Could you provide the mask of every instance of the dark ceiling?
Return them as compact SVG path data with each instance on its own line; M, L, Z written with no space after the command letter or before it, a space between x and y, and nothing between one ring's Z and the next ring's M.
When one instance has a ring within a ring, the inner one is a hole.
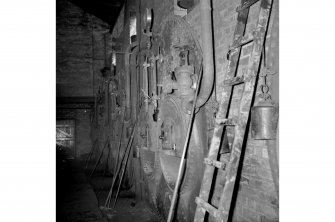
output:
M122 8L125 1L126 0L69 0L69 1L83 9L85 11L101 19L109 24L111 29L113 28L117 20L119 14Z

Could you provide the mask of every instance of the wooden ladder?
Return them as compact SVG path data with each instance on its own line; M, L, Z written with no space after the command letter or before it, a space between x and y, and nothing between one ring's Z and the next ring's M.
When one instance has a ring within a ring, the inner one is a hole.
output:
M234 34L233 44L229 47L228 56L228 62L222 95L218 111L215 120L215 126L207 158L204 159L205 167L204 174L199 196L195 199L197 206L194 218L194 222L204 221L206 212L213 216L218 221L228 221L230 208L238 170L243 143L246 139L245 135L251 107L255 95L258 72L260 66L262 51L268 26L272 4L272 0L260 0L260 9L259 15L256 27L253 32L245 34L249 11L250 7L259 0L242 0L241 5L237 7L236 11L238 12L237 23ZM220 170L224 170L225 181L218 208L209 203L210 193L212 189L213 178L215 167ZM228 162L218 161L218 156L222 136L227 127L234 127L235 134L233 143ZM236 73L239 63L239 59L242 46L252 42L252 49L246 73L239 77ZM245 84L239 104L239 112L236 117L228 118L230 108L230 104L232 100L234 86L240 84Z

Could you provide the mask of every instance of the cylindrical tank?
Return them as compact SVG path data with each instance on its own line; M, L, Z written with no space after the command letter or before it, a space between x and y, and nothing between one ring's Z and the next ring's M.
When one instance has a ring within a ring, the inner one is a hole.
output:
M261 103L256 106L252 107L251 112L251 137L256 140L271 140L276 139L276 134L278 119L278 109L270 103L268 102L265 102Z

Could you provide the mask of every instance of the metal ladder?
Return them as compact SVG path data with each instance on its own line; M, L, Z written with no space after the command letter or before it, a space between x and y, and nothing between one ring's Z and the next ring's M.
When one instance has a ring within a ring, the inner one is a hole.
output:
M255 95L258 72L261 60L262 51L267 30L272 6L272 0L260 0L260 11L257 23L255 30L251 33L244 34L248 19L249 10L252 5L259 1L259 0L242 0L241 5L237 7L236 11L238 12L237 23L234 34L233 44L229 47L228 56L228 63L222 96L217 114L215 120L215 126L207 158L204 159L205 167L204 174L199 195L195 201L197 206L194 218L194 222L205 221L206 211L218 221L228 221L229 213L237 175L243 143L247 136L245 136L251 106ZM225 182L219 203L218 209L209 203L209 199L212 188L213 177L215 168L225 171ZM235 127L235 134L228 162L218 161L218 154L222 135L226 128L231 126ZM228 118L231 100L233 93L233 87L239 84L244 84L244 89L239 103L239 113L237 118ZM247 72L240 77L236 76L242 46L252 42L252 51L248 63Z

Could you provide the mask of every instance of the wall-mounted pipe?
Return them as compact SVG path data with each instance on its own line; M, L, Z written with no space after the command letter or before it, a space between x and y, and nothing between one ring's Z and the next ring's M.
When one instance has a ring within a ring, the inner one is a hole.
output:
M131 115L131 87L130 67L130 54L131 54L133 49L139 45L138 41L134 42L129 45L128 46L125 51L125 55L124 60L125 64L125 73L126 79L125 83L126 93L126 112L125 119L128 120L130 119Z
M127 46L124 52L119 52L125 54L124 60L125 64L125 69L126 81L125 85L126 91L126 111L125 120L128 121L131 117L132 110L131 93L131 80L130 59L130 55L137 56L135 55L144 54L148 54L149 50L147 49L147 45L141 46L140 46L138 41L136 41ZM134 109L136 109L135 106ZM137 64L132 64L135 65ZM135 104L134 102L133 105Z
M211 4L211 0L200 0L200 11L201 33L202 46L203 58L203 76L201 84L201 88L196 102L196 108L203 106L209 98L212 91L214 80L214 69L213 46L213 42L212 33L213 35L212 25L211 10L212 12ZM192 105L193 101L190 101L187 105L186 109L189 111L192 109Z
M136 118L138 106L137 108L137 84L138 86L137 71L138 71L137 62L139 47L135 47L132 51L133 53L134 54L130 55L130 74L131 74L130 78L131 84L130 83L131 90L130 95L131 93L131 117L134 121Z

